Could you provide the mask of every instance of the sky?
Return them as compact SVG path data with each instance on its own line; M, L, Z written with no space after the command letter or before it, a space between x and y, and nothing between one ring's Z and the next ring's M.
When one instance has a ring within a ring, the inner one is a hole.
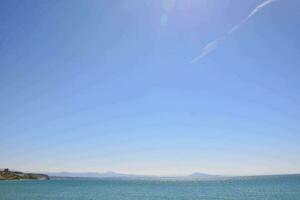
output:
M300 62L299 58L300 48L300 0L253 0L249 1L231 0L117 0L110 1L94 0L55 0L33 1L0 0L0 167L26 171L61 172L98 172L113 171L123 173L154 175L181 175L197 172L228 175L248 175L300 173Z

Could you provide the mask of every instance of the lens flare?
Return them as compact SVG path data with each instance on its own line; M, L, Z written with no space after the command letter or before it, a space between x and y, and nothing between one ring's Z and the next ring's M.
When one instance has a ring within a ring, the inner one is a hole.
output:
M166 14L162 14L160 20L160 24L163 26L167 24L168 22L168 15Z

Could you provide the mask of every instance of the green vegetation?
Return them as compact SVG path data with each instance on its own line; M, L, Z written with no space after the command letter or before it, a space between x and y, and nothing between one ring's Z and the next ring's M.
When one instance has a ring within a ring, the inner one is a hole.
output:
M29 179L38 180L49 180L49 176L42 174L24 173L22 172L10 171L7 169L3 169L5 170L0 170L0 180L25 180Z

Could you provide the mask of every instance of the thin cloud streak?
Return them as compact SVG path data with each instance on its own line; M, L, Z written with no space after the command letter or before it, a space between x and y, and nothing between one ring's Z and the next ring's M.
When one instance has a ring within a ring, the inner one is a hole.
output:
M254 9L253 9L247 17L243 20L242 21L242 22L232 28L228 33L229 34L230 34L236 31L245 23L258 12L263 8L268 5L278 0L268 0L264 2L259 5Z
M236 31L252 17L257 14L260 10L278 0L267 0L265 1L254 8L245 19L243 19L240 23L236 25L227 32L227 33L220 37L210 42L204 47L202 48L201 53L200 55L194 58L190 61L190 63L194 63L200 59L204 57L216 49L219 44L231 34L235 32Z
M225 37L221 37L209 43L203 48L202 49L201 54L193 59L192 58L191 63L193 63L202 58L214 50L218 45L224 38Z

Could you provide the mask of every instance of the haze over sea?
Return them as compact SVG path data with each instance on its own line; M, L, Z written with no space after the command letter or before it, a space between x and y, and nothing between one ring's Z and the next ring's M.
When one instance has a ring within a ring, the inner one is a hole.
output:
M210 180L186 181L182 180L178 181L174 180L129 180L124 179L72 180L29 181L4 181L0 182L0 200L48 200L52 199L59 200L148 200L165 200L169 199L176 200L250 200L295 200L300 199L300 175L282 175L280 176L264 176L242 177L214 180Z

